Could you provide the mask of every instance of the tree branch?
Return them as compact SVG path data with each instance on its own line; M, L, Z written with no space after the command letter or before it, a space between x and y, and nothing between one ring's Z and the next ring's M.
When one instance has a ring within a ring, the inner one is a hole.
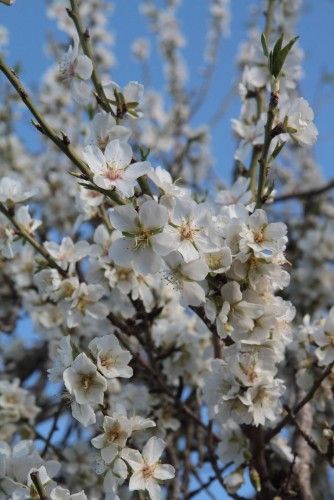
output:
M291 413L287 414L273 429L269 430L265 438L265 442L269 441L275 436L288 424L293 421L294 416L312 399L315 393L327 376L331 373L334 366L334 362L332 362L323 372L319 378L315 381L313 385L309 391L301 401L295 405Z

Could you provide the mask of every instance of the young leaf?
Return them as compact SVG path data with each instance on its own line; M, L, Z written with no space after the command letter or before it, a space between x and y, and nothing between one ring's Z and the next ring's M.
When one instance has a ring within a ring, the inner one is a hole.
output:
M269 53L267 41L265 33L262 33L261 38L261 42L264 55L267 57L269 56Z
M298 39L299 37L297 36L289 41L283 49L281 49L279 54L275 65L277 72L277 76L279 75L282 69L286 59L291 49Z

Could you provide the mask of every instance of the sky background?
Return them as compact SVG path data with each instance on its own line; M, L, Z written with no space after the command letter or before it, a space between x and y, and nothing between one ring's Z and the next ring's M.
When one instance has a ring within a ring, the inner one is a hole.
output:
M301 84L301 94L311 103L316 115L315 121L319 131L319 138L316 147L316 157L326 178L334 177L333 159L334 137L334 84L319 85L322 74L332 75L334 80L334 0L304 0L303 13L297 27L296 34L300 35L300 44L305 52L304 70L305 74ZM0 24L8 28L10 35L10 43L6 53L11 66L20 61L22 65L22 79L28 87L35 88L43 73L52 64L45 51L45 36L49 31L56 33L55 24L46 16L46 0L16 0L16 4L10 7L0 4ZM111 76L122 86L130 80L141 80L140 67L131 54L130 46L136 37L149 36L154 44L153 39L148 30L145 20L138 12L139 1L135 0L114 0L115 10L110 19L110 31L117 37L114 50L118 63ZM234 61L240 41L245 38L245 29L250 6L255 2L248 0L231 0L232 12L231 36L223 41L211 92L195 120L195 124L205 123L208 118L212 116L231 86L237 73ZM183 53L189 64L189 83L192 88L200 81L199 69L203 61L202 57L207 25L207 0L184 0L180 12L180 18L187 43ZM239 101L236 97L223 120L212 130L212 138L216 173L225 179L229 179L235 145L230 129L230 118L239 116ZM153 88L162 89L163 84L161 63L153 50L151 73ZM30 125L27 115L21 131L25 140L32 146L36 143L36 132ZM32 335L27 321L23 321L20 326L24 335ZM211 490L216 497L222 500L226 497L214 485ZM196 495L196 500L208 498L205 494ZM250 487L246 487L241 493L246 494Z

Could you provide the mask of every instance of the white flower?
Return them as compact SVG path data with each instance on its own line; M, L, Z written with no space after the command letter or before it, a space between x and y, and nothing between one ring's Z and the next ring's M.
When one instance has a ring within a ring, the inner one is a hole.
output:
M73 355L71 343L70 336L66 336L61 338L56 348L56 352L54 356L52 356L52 366L48 369L48 373L50 381L54 382L58 382L62 380L64 370L69 367L72 363L73 359Z
M133 54L140 60L144 60L148 59L150 51L150 49L149 40L145 38L137 38L133 43L131 47Z
M294 130L289 132L294 139L303 144L311 146L317 141L318 131L313 122L314 114L308 102L303 98L297 98L292 103L288 102L282 108L280 111L281 120L284 121L287 116L287 128Z
M239 203L246 205L250 202L252 198L252 194L249 189L250 179L243 177L239 177L230 189L221 190L217 193L216 200L217 203L223 205L231 205Z
M148 171L150 167L149 162L141 162L131 163L133 154L130 145L125 142L120 141L117 139L108 143L104 153L96 146L87 146L84 151L83 155L87 163L94 175L93 180L96 185L104 189L109 190L115 187L125 196L129 197L133 196L137 179Z
M75 290L71 298L71 303L67 318L67 323L70 328L72 328L79 325L83 316L88 316L96 320L104 319L108 315L109 311L107 306L99 301L105 294L105 290L102 285L81 283Z
M173 248L173 243L171 239L164 229L168 219L168 210L154 201L147 201L141 205L138 213L129 205L117 207L109 211L110 220L115 229L117 229L123 233L123 237L115 241L112 245L109 254L116 264L127 268L131 263L135 271L144 275L157 272L162 268L163 263L160 256L168 254Z
M175 475L175 469L171 465L165 464L160 464L160 457L165 447L164 441L155 437L151 437L144 447L142 454L137 450L126 448L121 453L122 458L128 462L134 473L130 478L129 485L130 491L139 490L148 490L151 500L160 500L161 496L160 487L157 481L172 479Z
M329 312L328 316L324 325L319 325L313 333L313 337L318 347L315 352L318 358L320 365L328 365L334 361L334 308L333 306Z
M112 416L105 416L103 423L103 433L93 438L91 441L94 447L101 450L101 454L102 458L106 464L111 464L118 454L120 448L122 449L125 447L126 443L132 432L131 419L130 421L125 414L116 414Z
M180 254L176 252L172 252L164 259L170 270L166 274L167 281L170 281L181 294L182 305L187 305L198 306L205 301L205 294L204 290L198 282L199 281L203 281L206 277L209 271L207 264L201 259L194 260L188 263L185 262Z
M77 403L82 404L103 404L104 393L107 388L107 383L104 377L98 372L96 367L93 362L89 359L85 353L81 353L76 357L71 366L64 371L63 377L65 385L70 394L74 396Z
M106 97L112 101L115 101L115 92L121 92L123 96L124 100L124 111L129 115L134 118L141 117L142 113L140 110L143 101L144 91L144 86L136 81L130 81L122 90L117 83L113 82L105 83L104 88ZM112 105L114 112L116 112L116 106Z
M209 268L210 273L215 274L220 274L225 272L231 267L232 261L232 254L230 248L226 246L216 251L204 254L205 260Z
M29 198L34 194L32 191L28 191L23 188L22 184L19 180L8 177L2 177L0 181L0 202L5 203L10 202L14 203L18 203L24 201Z
M172 208L176 198L182 198L190 194L187 189L177 186L173 180L170 174L167 170L160 167L154 169L152 168L148 171L147 175L156 185L162 192L161 202L168 208Z
M121 141L126 141L130 138L131 130L124 126L117 125L114 117L109 113L104 112L96 113L93 119L90 123L90 133L89 142L99 147L101 151L104 151L109 142L113 140L117 139Z
M264 425L267 419L271 421L275 420L280 413L281 409L280 397L285 392L286 388L282 381L277 379L269 383L257 385L248 389L240 398L245 405L249 406L249 412L252 413L253 419L254 426Z
M183 200L177 199L174 209L170 216L170 224L166 230L170 233L174 243L174 248L180 252L186 263L196 260L200 257L200 252L208 252L216 249L209 239L208 234L210 227L210 220L208 208L205 204L198 204L191 200Z
M98 337L92 340L89 345L89 348L97 360L97 366L101 373L107 378L123 377L128 378L132 377L133 373L133 369L127 365L133 357L128 350L121 348L118 339L112 334L102 337Z
M66 489L59 486L56 487L56 488L51 491L50 496L51 500L71 500L69 499L78 500L87 500L87 496L85 494L83 490L77 493L71 494L69 490Z
M70 46L67 53L65 54L60 62L60 75L63 80L70 83L71 88L74 99L80 102L86 102L89 100L90 92L89 85L84 81L90 79L93 69L92 61L85 55L79 53L79 38L76 32L73 38L73 46Z
M53 294L57 290L58 290L61 284L61 277L56 269L47 268L42 270L34 275L33 280L37 287L40 294L45 294L49 296Z
M76 243L74 243L70 237L64 237L60 245L54 242L46 242L44 245L52 257L57 260L60 266L65 270L68 264L73 264L81 260L89 254L90 247L88 242L83 240Z
M271 257L280 253L285 250L287 239L286 235L287 231L287 226L283 223L268 223L266 212L258 208L254 213L250 215L247 222L247 226L242 229L240 233L240 248L241 252L247 252L247 247L252 249L256 257Z
M223 336L227 333L235 331L233 330L246 332L252 330L254 327L254 320L260 317L263 313L263 309L261 305L245 301L241 292L239 283L232 281L225 284L221 289L221 294L224 300L222 308L217 319L217 326L219 334Z

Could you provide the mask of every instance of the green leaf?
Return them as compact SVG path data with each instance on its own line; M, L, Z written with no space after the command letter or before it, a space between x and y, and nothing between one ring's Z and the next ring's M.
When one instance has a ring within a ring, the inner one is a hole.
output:
M133 109L137 107L138 107L139 103L134 101L135 102L130 102L126 103L127 108L129 109Z
M285 46L284 48L280 50L275 61L275 70L277 74L276 77L279 76L284 64L287 57L294 44L295 44L299 37L297 36L289 41Z
M282 45L283 41L283 33L277 40L271 53L272 57L271 58L271 65L270 69L273 76L277 78L278 74L277 71L277 60L278 60Z
M261 42L264 55L267 57L269 56L269 53L267 41L265 33L262 33L261 38Z

